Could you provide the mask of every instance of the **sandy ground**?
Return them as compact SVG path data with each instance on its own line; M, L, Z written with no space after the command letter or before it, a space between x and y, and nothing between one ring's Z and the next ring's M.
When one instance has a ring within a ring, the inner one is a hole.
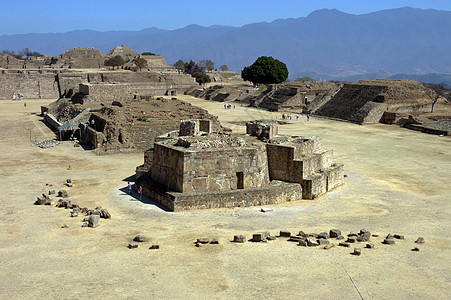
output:
M449 299L451 292L451 184L451 138L424 134L386 125L363 126L313 118L307 123L304 117L280 128L281 134L322 136L325 147L334 149L335 160L345 163L346 184L315 201L299 201L273 206L274 211L262 214L256 207L175 213L166 212L146 200L141 202L123 192L127 179L143 160L142 152L100 156L66 142L54 148L40 149L30 141L54 138L39 116L40 106L54 100L29 100L25 109L22 101L0 101L0 190L0 298L38 299L43 298L70 299L99 298L107 299L126 298L208 299L265 298L289 299L298 298L360 298L347 273L351 276L364 299ZM332 228L341 229L344 234L364 228L381 236L373 239L375 250L363 249L361 257L350 255L352 248L335 247L329 250L300 247L282 238L266 243L230 244L234 234L243 234L250 238L254 232L269 231L276 236L280 230L315 232L327 231ZM60 190L68 177L74 181L74 186L67 189L73 202L91 208L102 206L111 212L112 220L102 220L99 228L81 228L82 217L70 218L69 211L53 207L32 205L38 195L51 189ZM223 110L223 104L185 97L190 102L201 106L218 115L222 122L275 118L281 114L240 107L230 110ZM389 233L403 234L405 238L392 246L382 245L383 236ZM193 242L200 237L219 238L220 244L195 248ZM146 235L150 241L132 250L126 247L136 234ZM160 243L161 250L147 250L154 241ZM419 236L423 236L427 243L418 245L413 242ZM244 126L232 125L233 130L244 131ZM420 246L420 252L410 251L415 246ZM60 228L65 223L69 228Z

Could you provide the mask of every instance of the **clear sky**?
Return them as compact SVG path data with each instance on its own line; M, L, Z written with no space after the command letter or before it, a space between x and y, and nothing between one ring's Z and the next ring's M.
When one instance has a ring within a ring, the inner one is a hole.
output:
M175 29L184 27L191 24L196 24L204 26L221 25L241 26L246 24L265 21L269 22L276 19L304 17L315 10L325 8L333 8L350 14L362 14L380 10L407 6L425 9L435 9L451 11L451 0L293 0L145 0L1 0L2 4L0 10L0 35L26 33L65 32L80 29L89 29L102 31L115 30L140 30L145 28L154 27L165 29Z

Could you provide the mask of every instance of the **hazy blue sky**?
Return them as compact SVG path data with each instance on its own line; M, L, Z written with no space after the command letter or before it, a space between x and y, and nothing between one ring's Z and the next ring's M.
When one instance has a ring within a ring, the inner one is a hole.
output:
M79 29L90 29L103 31L114 30L138 30L151 27L157 27L163 29L176 29L192 24L196 24L204 26L215 25L223 25L240 26L250 23L276 20L274 19L303 17L315 10L325 8L334 8L347 13L360 14L372 12L384 9L397 8L407 6L426 9L430 8L451 11L451 0L408 0L404 1L394 0L229 0L127 0L3 0L3 4L0 10L0 35L23 33L64 32Z

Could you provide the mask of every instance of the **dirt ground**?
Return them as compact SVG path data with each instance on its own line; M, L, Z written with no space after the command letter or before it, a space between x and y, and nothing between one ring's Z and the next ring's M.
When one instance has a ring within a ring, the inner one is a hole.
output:
M54 148L40 149L33 142L55 137L38 116L41 106L53 100L29 100L25 109L22 101L0 101L0 262L0 298L39 299L127 298L208 299L314 298L321 299L340 298L359 299L358 289L364 299L449 299L451 292L451 184L451 138L434 136L387 125L362 126L312 117L308 123L303 117L280 127L280 133L306 136L317 135L322 137L324 146L334 150L334 160L345 163L345 185L314 201L299 201L273 206L274 211L263 213L256 207L174 213L163 211L146 199L142 202L124 192L128 178L143 160L142 152L99 156L67 142ZM282 228L297 233L300 229L309 233L327 231L333 228L341 229L344 234L364 228L381 236L372 238L375 249L362 249L362 256L349 255L353 248L335 247L329 250L301 247L282 238L266 243L235 244L230 241L236 233L251 238L254 232L267 231L276 236ZM96 228L82 228L82 217L70 218L69 210L32 205L38 195L51 189L63 189L66 178L72 178L74 186L67 189L71 200L81 206L107 208L113 216L111 220L101 219L101 226ZM280 118L280 114L241 107L225 111L223 104L185 97L190 103L199 105L218 116L222 122ZM138 233L150 238L137 249L128 249L127 245ZM397 240L395 245L382 245L382 239L388 233L405 235L405 240ZM200 237L219 238L220 244L194 247L194 241ZM160 243L161 250L148 250L153 242ZM425 238L426 244L413 243L419 235ZM245 126L229 125L235 130L243 132ZM421 252L410 251L417 245Z

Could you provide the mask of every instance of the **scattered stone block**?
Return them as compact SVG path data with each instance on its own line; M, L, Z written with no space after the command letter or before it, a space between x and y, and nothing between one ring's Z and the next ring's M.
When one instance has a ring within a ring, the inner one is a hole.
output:
M133 249L138 248L138 244L134 242L130 242L132 243L129 243L128 247L129 249Z
M160 248L160 247L159 243L153 243L151 247L149 249L155 250Z
M336 239L339 240L343 240L344 238L344 236L343 235L339 235L339 237L338 235Z
M330 243L328 239L321 238L317 240L317 243L320 245L325 245L330 244Z
M99 226L99 219L100 219L99 215L93 215L95 214L89 216L89 218L88 223L89 227L95 228L95 227Z
M47 198L43 196L38 196L36 201L33 203L36 205L42 205L46 204L47 200Z
M345 242L341 242L340 241L339 246L347 247L350 247L350 244Z
M306 241L307 241L307 245L310 247L319 246L319 244L315 239L311 238L307 238Z
M88 222L89 221L89 217L85 217L83 220L83 222Z
M366 244L365 248L373 249L374 248L374 244L370 243L369 243L367 244Z
M359 234L358 239L359 242L368 242L370 240L371 234L370 232L363 229L362 229Z
M379 237L379 234L372 234L372 237Z
M386 239L393 239L393 235L389 233L386 237Z
M78 211L72 211L70 214L71 217L78 217L78 213L79 215Z
M87 222L83 223L84 224L80 227L88 227L89 226Z
M66 224L65 224L60 228L68 228L70 227Z
M147 240L147 238L141 235L138 235L134 237L133 241L138 242L146 242Z
M72 183L72 180L71 179L67 179L66 182L67 183Z
M299 241L298 245L301 246L307 247L308 244L306 239L303 239L299 240Z
M82 208L80 208L81 213L86 213L88 209L89 208L84 207Z
M207 244L211 241L207 238L200 238L198 239L197 239L196 243Z
M243 243L247 240L246 239L244 235L235 235L233 241L234 242L239 243Z
M400 239L404 240L404 235L395 234L394 237L396 239Z
M67 198L68 198L68 194L66 190L60 190L58 193L58 197Z
M279 236L282 237L291 237L291 232L290 232L286 230L281 230Z
M218 239L215 238L211 240L210 244L219 244L219 243Z
M362 255L361 254L361 248L354 248L354 250L352 254L358 256Z
M417 252L421 250L417 247L415 247L411 250Z
M348 237L351 236L356 236L357 238L358 234L354 232L350 232L348 235Z
M392 238L386 238L385 240L384 238L383 244L389 244L387 245L395 244L395 240Z
M421 244L425 242L424 238L422 237L418 237L416 241L414 242L420 244Z
M67 188L68 187L72 187L74 185L71 183L66 183Z
M309 236L307 235L309 234L304 233L306 232L300 231L299 230L298 236L305 237Z
M67 209L71 207L71 200L69 199L60 199L57 204L56 207L61 207Z
M287 240L289 241L298 242L302 239L304 239L304 237L296 236L292 236Z
M54 195L55 194L55 190L49 190L49 195Z
M323 233L319 233L317 237L317 238L322 239L327 239L329 238L329 234L326 232L321 232Z
M332 248L333 247L335 247L335 244L334 243L330 243L326 245L323 247L323 249L328 250Z
M255 242L262 242L265 238L265 237L263 233L257 233L253 234L253 236L252 241Z
M202 244L198 243L195 243L195 246L198 247L202 247Z
M338 238L336 237L341 236L341 231L337 229L331 229L329 232L330 239L331 238Z
M348 236L348 240L347 238L346 242L351 243L356 243L357 239L357 237L355 236Z
M267 236L266 239L269 240L276 240L277 239L276 236Z
M311 233L307 236L312 237L316 238L316 237L319 235L315 233Z
M103 218L107 219L111 219L111 214L106 210L108 209L101 209L99 213L100 217Z

